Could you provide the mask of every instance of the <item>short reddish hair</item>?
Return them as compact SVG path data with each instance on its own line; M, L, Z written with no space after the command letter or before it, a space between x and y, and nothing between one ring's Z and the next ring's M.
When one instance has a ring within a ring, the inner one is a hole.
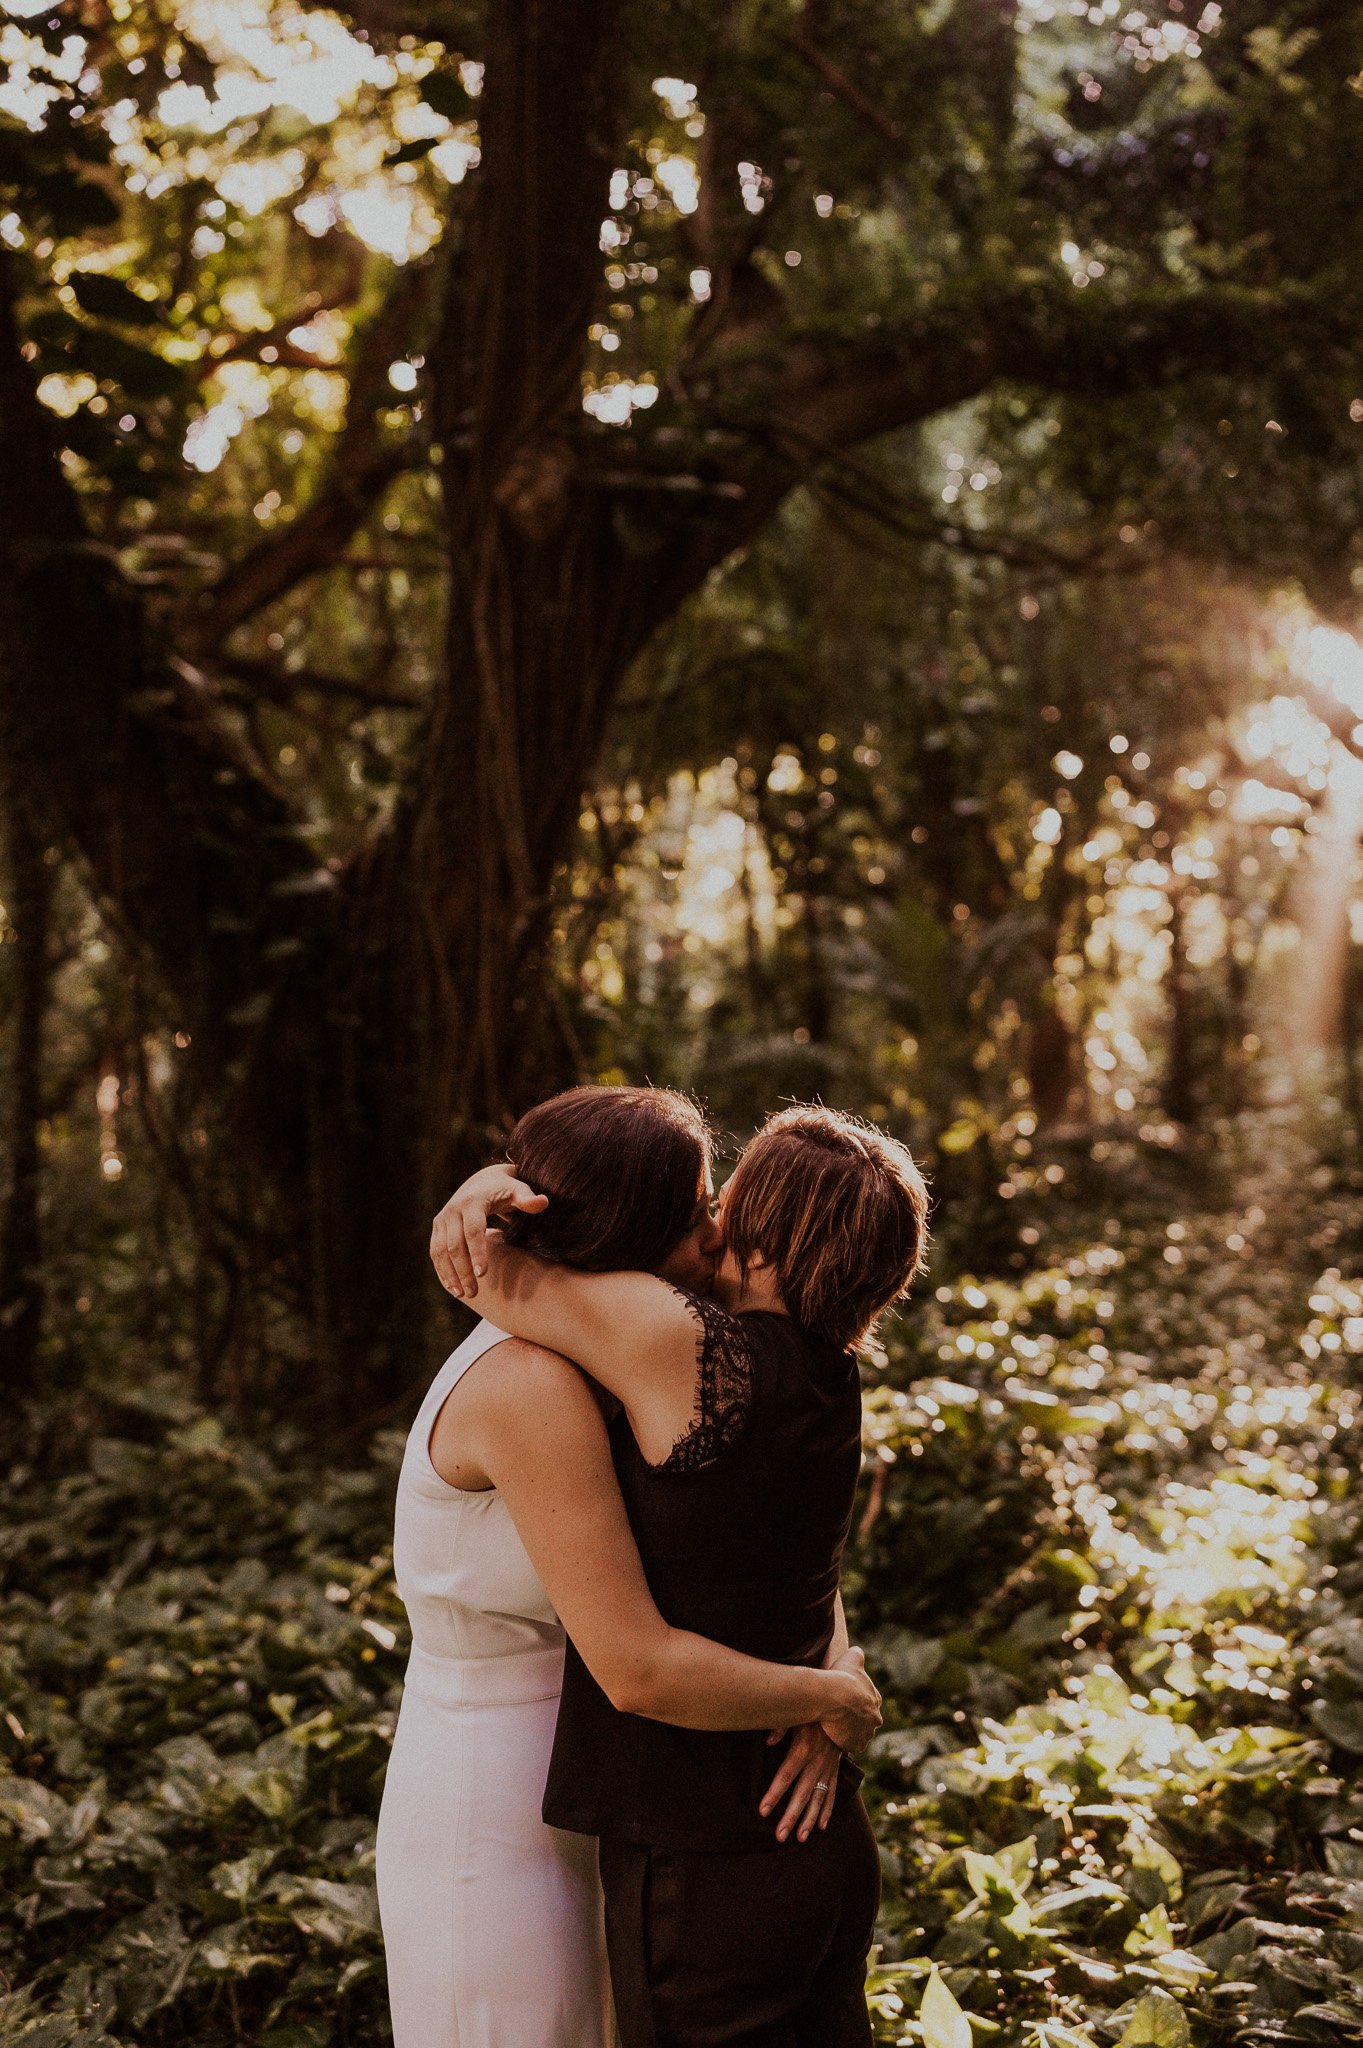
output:
M745 1148L726 1192L723 1221L727 1246L743 1269L758 1252L770 1263L787 1309L798 1324L846 1349L863 1339L880 1313L903 1294L924 1263L929 1194L908 1149L872 1125L819 1105L796 1105L771 1116Z

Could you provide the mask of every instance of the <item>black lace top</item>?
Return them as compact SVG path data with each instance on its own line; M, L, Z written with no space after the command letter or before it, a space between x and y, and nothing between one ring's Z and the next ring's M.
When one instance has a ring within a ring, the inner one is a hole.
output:
M684 1301L699 1326L699 1351L695 1414L692 1422L657 1471L674 1474L692 1473L714 1463L742 1432L751 1408L753 1381L752 1341L742 1319L731 1314L717 1302L678 1287L673 1290Z
M654 1600L666 1621L755 1656L788 1663L820 1663L831 1637L841 1555L849 1530L860 1458L860 1392L856 1362L774 1312L728 1313L717 1304L687 1296L701 1336L695 1420L662 1464L647 1463L623 1414L610 1425L615 1472ZM709 1733L621 1714L597 1686L570 1642L543 1815L552 1825L675 1848L713 1851L776 1846L774 1824L757 1811L779 1758L763 1732ZM842 1776L854 1784L856 1771L845 1763Z

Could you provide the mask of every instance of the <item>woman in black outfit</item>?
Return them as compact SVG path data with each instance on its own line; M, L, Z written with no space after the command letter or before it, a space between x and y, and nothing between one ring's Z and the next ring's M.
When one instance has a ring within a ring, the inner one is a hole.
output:
M486 1214L544 1204L500 1167L467 1181L436 1221L431 1250L443 1280L501 1328L573 1358L622 1403L611 1433L614 1463L651 1589L665 1619L758 1657L818 1665L846 1646L837 1587L860 1462L860 1388L853 1347L921 1265L927 1193L907 1150L874 1129L821 1107L781 1111L749 1145L720 1202L724 1249L710 1301L647 1275L574 1273L484 1234ZM796 1761L815 1777L809 1818L790 1847L763 1811L772 1755L761 1734L702 1734L620 1713L611 1705L570 1648L544 1814L549 1823L598 1837L612 1981L623 2048L860 2048L872 2039L862 1988L879 1895L878 1861L853 1765L802 1733Z

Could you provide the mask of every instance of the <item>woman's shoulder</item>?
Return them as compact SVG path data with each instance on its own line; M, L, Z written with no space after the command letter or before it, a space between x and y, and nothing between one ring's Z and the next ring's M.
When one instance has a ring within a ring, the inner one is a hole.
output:
M531 1393L547 1398L561 1398L587 1386L582 1371L562 1354L540 1344L499 1332L470 1365L479 1369L465 1372L463 1383L469 1397L502 1398L513 1388L521 1396Z
M713 1465L743 1435L754 1405L758 1374L749 1317L733 1313L717 1300L680 1287L673 1287L691 1318L697 1334L698 1354L694 1414L686 1431L676 1443L660 1469L669 1474L691 1473Z

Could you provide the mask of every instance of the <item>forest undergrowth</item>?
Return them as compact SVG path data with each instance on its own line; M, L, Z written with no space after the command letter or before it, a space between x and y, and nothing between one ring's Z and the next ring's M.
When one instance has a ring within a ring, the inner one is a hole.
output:
M978 1279L940 1290L921 1338L939 1374L870 1397L869 1433L891 1459L881 1499L871 1494L861 1606L883 1601L887 1619L869 1639L892 1690L891 1725L875 1742L872 1792L888 1879L874 2000L881 2039L956 2048L991 2039L1055 2048L1098 2042L1169 2048L1193 2042L1363 2039L1363 1566L1359 1554L1359 1427L1363 1308L1357 1202L1289 1146L1266 1160L1232 1207L1164 1223L1107 1220L1099 1241L1073 1246L1018 1282ZM998 1580L1011 1532L1018 1563Z
M1358 1544L1363 1406L1363 1208L1334 1171L1277 1145L1233 1201L1167 1221L1149 1210L1038 1218L1029 1271L943 1280L901 1324L867 1390L868 1473L848 1576L849 1606L889 1701L867 1774L887 1878L872 1994L880 2040L939 2048L1183 2048L1184 2043L1363 2041L1363 1567ZM177 1383L150 1370L38 1416L30 1455L9 1470L0 1535L0 2042L51 2048L133 2042L307 2048L388 2038L372 1882L374 1817L399 1697L406 1636L387 1549L399 1435L381 1434L364 1465L321 1472L300 1437L238 1433L199 1411Z

